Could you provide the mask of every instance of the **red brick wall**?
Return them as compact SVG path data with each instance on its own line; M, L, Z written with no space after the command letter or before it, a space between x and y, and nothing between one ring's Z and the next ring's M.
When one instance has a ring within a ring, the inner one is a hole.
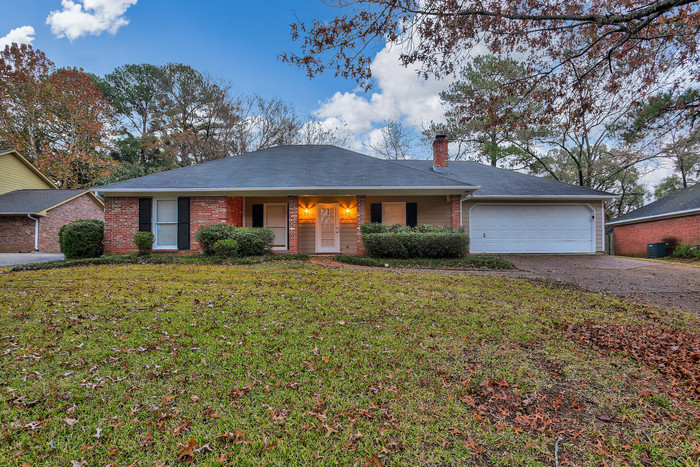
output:
M460 195L450 195L450 222L452 227L459 227L461 222L461 208Z
M4 217L0 217L0 253L30 252L34 250L35 221L25 216L14 216Z
M87 193L48 211L45 217L40 218L39 227L39 250L45 252L60 252L60 247L58 239L58 233L61 227L70 222L81 219L93 219L104 220L104 211L102 206L91 196Z
M229 212L229 218L227 222L237 227L243 227L243 197L228 197L227 200Z
M231 215L229 211L229 205L228 198L224 196L209 197L203 196L201 197L191 197L190 204L190 250L179 250L178 253L201 253L201 248L199 244L196 240L196 232L201 226L227 222Z
M138 197L107 197L105 200L105 235L104 240L105 250L105 254L125 254L138 252L133 242L133 235L138 231L139 209Z
M365 252L361 231L361 225L366 222L366 195L357 195L356 198L357 208L356 206L357 218L356 222L357 226L357 254L364 254Z
M647 243L660 242L667 238L675 238L680 243L687 243L696 244L700 243L700 215L695 215L624 225L614 226L615 242L615 255L630 256L647 256Z
M289 239L288 252L294 254L299 252L299 227L298 208L299 210L298 196L288 196L288 205L289 217L288 221Z
M138 230L139 205L137 197L111 197L106 199L105 208L105 253L110 254L128 254L137 252L137 248L133 243L133 236ZM238 218L242 221L242 204L235 201L236 197L216 196L190 197L190 250L177 250L177 253L185 254L201 252L201 248L196 239L196 232L201 226L219 223L230 222ZM155 209L155 199L153 205Z
M448 140L446 137L437 138L437 136L433 142L433 163L434 167L448 168L449 163Z

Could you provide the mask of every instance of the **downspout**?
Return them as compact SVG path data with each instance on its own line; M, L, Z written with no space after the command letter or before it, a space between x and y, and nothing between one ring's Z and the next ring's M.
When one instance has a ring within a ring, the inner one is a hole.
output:
M34 250L38 252L38 245L39 225L39 219L35 218L33 218L31 214L27 214L28 218L34 220L35 222L34 246Z

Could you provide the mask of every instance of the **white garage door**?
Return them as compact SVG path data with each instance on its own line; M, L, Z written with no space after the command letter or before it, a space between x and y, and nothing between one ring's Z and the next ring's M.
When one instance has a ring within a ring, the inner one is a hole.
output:
M469 213L469 232L471 241L470 252L476 253L595 253L595 222L593 209L586 205L507 205L477 204L472 207Z

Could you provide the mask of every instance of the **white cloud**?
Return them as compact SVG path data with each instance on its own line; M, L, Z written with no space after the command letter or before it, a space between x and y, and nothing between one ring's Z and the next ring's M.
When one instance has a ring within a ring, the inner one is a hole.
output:
M421 123L427 124L431 121L442 121L443 115L439 93L450 85L449 81L426 80L418 76L414 68L406 68L399 62L400 46L386 46L373 60L372 67L375 91L368 95L359 91L342 93L337 92L329 99L323 102L314 113L319 119L334 119L342 123L348 130L358 133L365 133L387 120L399 120L420 130Z
M105 31L115 34L120 27L127 25L129 21L122 16L129 7L136 4L138 0L61 0L62 10L52 11L47 18L46 23L51 26L51 31L59 38L66 37L71 41L85 35L98 35Z
M0 39L0 50L13 43L24 44L31 44L34 38L35 32L34 28L31 26L23 26L11 30L8 34Z

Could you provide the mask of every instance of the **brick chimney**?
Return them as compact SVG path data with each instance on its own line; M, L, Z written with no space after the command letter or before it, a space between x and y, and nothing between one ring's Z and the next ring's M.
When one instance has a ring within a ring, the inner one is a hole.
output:
M436 135L433 144L433 170L437 172L447 172L449 164L448 139L446 135Z

